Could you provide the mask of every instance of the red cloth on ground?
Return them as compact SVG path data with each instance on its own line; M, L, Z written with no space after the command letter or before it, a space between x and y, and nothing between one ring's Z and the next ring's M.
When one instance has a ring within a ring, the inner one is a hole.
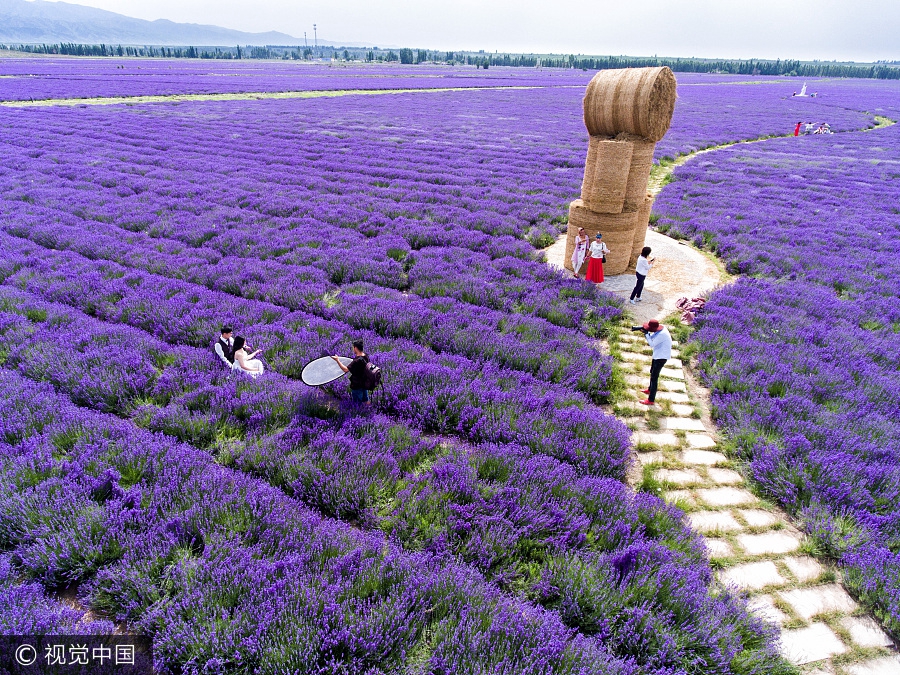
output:
M588 266L585 278L596 283L600 283L604 281L603 265L600 258L592 257L589 260Z

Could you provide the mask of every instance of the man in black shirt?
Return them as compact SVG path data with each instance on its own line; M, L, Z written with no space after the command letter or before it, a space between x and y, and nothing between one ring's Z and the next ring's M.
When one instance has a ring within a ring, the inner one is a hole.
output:
M363 340L354 340L352 343L352 349L354 357L351 363L347 366L343 365L337 356L331 356L342 370L350 373L349 381L351 392L351 397L354 402L359 403L369 404L366 375L367 366L369 359L363 350Z

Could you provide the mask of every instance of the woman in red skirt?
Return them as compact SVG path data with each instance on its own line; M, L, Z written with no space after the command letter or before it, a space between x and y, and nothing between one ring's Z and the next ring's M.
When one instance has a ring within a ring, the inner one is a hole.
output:
M591 244L589 252L589 262L587 271L585 277L586 279L595 283L602 283L604 279L603 264L606 254L611 252L602 240L602 234L598 233L594 242Z

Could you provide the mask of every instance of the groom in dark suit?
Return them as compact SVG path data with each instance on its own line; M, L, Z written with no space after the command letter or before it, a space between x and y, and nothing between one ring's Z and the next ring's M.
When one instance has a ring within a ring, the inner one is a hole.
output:
M234 365L234 341L232 335L233 331L230 326L223 326L221 330L221 335L214 345L214 351L230 369Z

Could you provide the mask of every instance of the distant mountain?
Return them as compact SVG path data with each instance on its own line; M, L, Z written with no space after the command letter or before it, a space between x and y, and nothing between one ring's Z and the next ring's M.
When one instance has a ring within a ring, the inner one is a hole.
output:
M191 46L278 45L304 45L304 40L280 32L250 33L209 25L178 23L167 20L148 21L125 16L117 13L64 2L48 2L44 0L0 0L0 43L51 43L68 42L92 44ZM320 41L319 46L336 46L337 43ZM361 44L343 44L339 46L358 47L369 46Z

